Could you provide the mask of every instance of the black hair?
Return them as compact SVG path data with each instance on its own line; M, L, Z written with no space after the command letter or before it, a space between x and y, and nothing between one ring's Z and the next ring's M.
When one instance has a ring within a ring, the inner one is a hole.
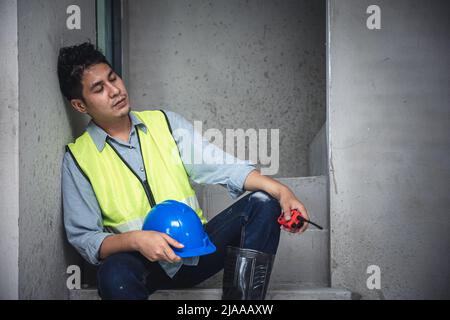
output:
M95 64L104 63L112 67L102 52L89 42L86 42L75 46L62 47L59 52L57 69L60 88L62 93L69 101L73 99L80 99L84 101L82 94L82 84L81 82L84 70Z

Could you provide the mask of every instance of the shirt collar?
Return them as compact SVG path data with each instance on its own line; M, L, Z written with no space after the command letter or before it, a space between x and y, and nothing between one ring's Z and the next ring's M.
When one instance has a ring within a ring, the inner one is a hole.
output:
M107 137L111 137L107 133L92 120L91 120L87 126L86 131L88 132L97 148L100 153L105 145ZM132 131L135 126L141 129L145 133L147 133L147 127L133 112L129 112L129 116L132 124Z

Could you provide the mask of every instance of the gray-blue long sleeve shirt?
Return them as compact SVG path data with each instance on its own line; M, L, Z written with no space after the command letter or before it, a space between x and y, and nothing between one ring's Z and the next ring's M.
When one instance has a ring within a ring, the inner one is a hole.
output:
M238 159L212 144L196 131L191 123L179 114L167 110L163 110L166 115L171 128L174 139L177 144L183 164L190 179L201 184L220 184L227 187L228 191L234 200L244 192L243 185L248 174L256 168L252 162ZM62 170L62 182L64 223L68 239L85 260L97 266L101 262L99 258L99 251L101 244L105 238L113 234L103 227L101 210L91 185L78 168L70 154L66 152L63 159ZM137 135L135 127L146 132L147 128L137 117L130 113L132 125L128 143L109 136L111 142L123 158L140 177L145 180L144 168ZM108 134L91 120L86 129L99 151L103 150ZM183 258L179 263L159 262L169 276L173 277L183 264L192 265L197 265L199 257ZM203 156L204 161L198 163L199 153ZM205 159L205 154L209 154L209 159Z

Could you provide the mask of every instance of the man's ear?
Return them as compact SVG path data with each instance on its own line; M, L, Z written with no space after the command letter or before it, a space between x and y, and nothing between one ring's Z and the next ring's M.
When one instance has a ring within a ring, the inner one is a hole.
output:
M71 102L72 107L76 110L81 113L87 113L87 111L85 103L80 99L73 99L69 102Z

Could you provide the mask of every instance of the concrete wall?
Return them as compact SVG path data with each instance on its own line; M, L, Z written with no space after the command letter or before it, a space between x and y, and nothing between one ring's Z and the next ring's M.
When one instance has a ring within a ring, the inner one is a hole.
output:
M67 242L63 226L61 206L60 169L65 145L72 141L74 135L80 133L84 125L84 120L71 111L60 92L56 72L58 51L61 46L70 45L89 39L95 44L95 2L87 0L68 1L52 0L18 1L19 74L19 112L20 116L19 133L20 152L19 157L20 178L19 257L19 298L26 299L57 298L62 299L67 297L66 282L67 277L66 270L68 265L80 263L79 258ZM81 30L67 30L66 25L66 8L72 4L80 5L81 11Z
M19 143L18 130L19 119L18 104L18 59L17 30L17 2L12 0L0 1L0 57L0 68L2 75L0 82L0 136L6 144L0 153L0 215L2 220L0 227L0 299L18 299L18 270L19 236L18 222L19 218L19 174L18 165L19 151L18 147Z
M374 1L348 0L328 2L329 41L328 62L329 66L328 127L330 173L332 285L345 287L362 294L363 298L397 299L450 298L450 221L449 217L450 199L450 85L450 55L450 25L448 17L450 6L448 1L421 1L417 0L375 1L381 8L381 30L366 29L366 9ZM381 290L369 290L366 286L368 265L378 265L381 271Z
M327 155L328 151L327 147L326 127L326 123L325 123L315 137L309 146L308 160L309 170L309 175L313 176L328 175L328 160Z
M164 107L182 114L189 120L203 120L203 130L216 127L225 135L225 128L234 129L264 128L280 130L280 160L278 177L308 176L308 146L325 121L325 1L310 0L306 1L241 0L219 1L193 0L183 1L173 0L127 1L128 25L128 72L125 72L132 105L136 110Z

